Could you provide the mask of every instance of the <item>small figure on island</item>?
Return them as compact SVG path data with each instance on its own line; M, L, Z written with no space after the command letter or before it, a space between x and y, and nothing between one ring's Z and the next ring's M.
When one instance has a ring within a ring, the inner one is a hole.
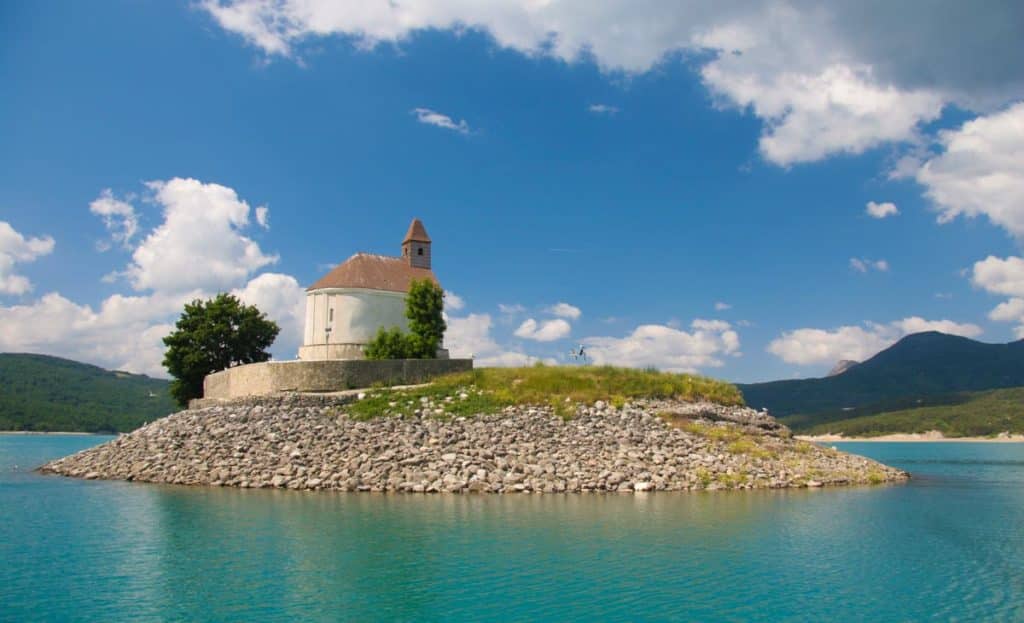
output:
M307 289L307 297L304 338L298 354L301 360L361 359L367 357L366 348L382 329L386 331L397 328L404 332L409 332L406 299L413 284L425 280L441 287L431 268L431 240L420 219L413 219L401 244L401 255L397 257L358 252L337 266ZM436 357L447 358L447 351L439 344Z

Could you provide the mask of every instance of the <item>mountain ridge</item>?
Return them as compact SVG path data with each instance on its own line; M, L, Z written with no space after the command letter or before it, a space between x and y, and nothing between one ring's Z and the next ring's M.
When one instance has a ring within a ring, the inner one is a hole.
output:
M909 335L865 361L851 367L838 375L809 379L796 379L737 385L749 405L756 408L765 408L797 430L825 422L924 405L951 404L960 393L1024 386L1024 340L1000 344L989 344L963 337L933 331Z

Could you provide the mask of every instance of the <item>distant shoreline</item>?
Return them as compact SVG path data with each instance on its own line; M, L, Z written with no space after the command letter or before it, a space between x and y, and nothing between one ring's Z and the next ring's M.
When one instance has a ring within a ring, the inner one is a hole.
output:
M57 435L93 436L116 436L118 433L107 433L85 432L78 431L74 432L56 431L0 431L0 435L21 435L34 436Z
M867 442L943 442L950 443L954 442L1011 443L1024 443L1024 435L1019 434L991 437L947 437L936 431L931 431L926 433L897 433L871 437L848 437L833 434L817 435L797 435L796 438L805 441L818 443Z

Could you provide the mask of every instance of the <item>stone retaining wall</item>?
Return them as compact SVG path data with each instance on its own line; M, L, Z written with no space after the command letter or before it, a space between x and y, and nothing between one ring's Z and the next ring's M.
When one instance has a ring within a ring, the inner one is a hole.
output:
M337 360L266 362L243 365L208 375L204 381L204 399L224 400L286 392L334 392L348 389L370 387L376 384L397 385L417 384L445 374L473 370L472 359L407 359L403 360Z

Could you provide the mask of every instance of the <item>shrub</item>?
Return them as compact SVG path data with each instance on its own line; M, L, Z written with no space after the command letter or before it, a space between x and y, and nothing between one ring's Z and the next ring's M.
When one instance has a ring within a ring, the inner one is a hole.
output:
M381 327L375 336L367 345L363 355L368 359L375 360L398 359L411 358L414 350L412 342L412 336L403 333L399 327L388 329Z

